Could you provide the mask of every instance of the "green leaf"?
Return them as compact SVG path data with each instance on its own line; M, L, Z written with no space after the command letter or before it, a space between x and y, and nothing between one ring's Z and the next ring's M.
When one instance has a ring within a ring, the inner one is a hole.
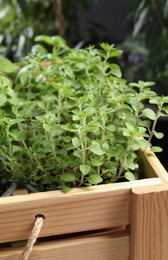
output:
M152 120L155 120L156 119L156 115L154 111L151 109L149 108L147 108L143 110L143 115Z
M132 136L132 132L128 129L127 128L123 128L123 136Z
M21 152L22 151L23 152L22 148L20 146L12 145L12 153L14 154L16 152Z
M127 128L131 131L134 131L135 127L135 124L134 126L131 122L127 122L127 120L125 123Z
M75 115L72 117L73 121L80 121L81 120L81 116L77 115Z
M164 103L168 103L168 96L164 96L163 99L163 101Z
M74 189L67 186L62 186L62 191L66 193L73 190Z
M101 148L99 143L95 141L92 141L92 143L89 147L89 150L93 152L93 153L97 155L102 155L106 153L101 149Z
M140 144L139 146L138 142L134 142L136 143L131 144L130 148L134 151L136 151L140 149Z
M155 85L155 82L144 82L144 85L147 86L151 86Z
M50 45L53 45L54 43L53 39L51 39L53 38L47 35L38 35L40 36L36 36L34 40L36 41L34 42L38 42L41 41L46 43Z
M108 151L109 149L109 144L106 142L102 144L102 146L103 150Z
M0 71L6 72L7 73L11 73L15 71L15 69L14 65L11 61L6 58L2 56L0 56Z
M102 177L96 174L91 174L87 179L90 184L95 185L102 182L103 181Z
M76 157L81 159L82 161L82 151L78 150L77 150L73 152L73 155Z
M39 44L37 44L33 46L31 50L31 54L32 52L35 56L37 53L43 54L47 54L47 49L43 46Z
M80 165L80 167L79 167L81 172L83 175L87 175L90 171L91 170L91 166L89 165L83 164L85 165Z
M6 103L7 99L5 95L4 94L0 94L0 107L1 107Z
M67 186L64 184L62 185L60 185L56 187L66 193L74 189Z
M59 47L63 46L61 47L67 47L66 44L66 42L62 37L58 36L52 36L44 35L40 35L35 37L35 42L39 42L40 41L47 43L47 44Z
M168 114L168 106L164 106L164 108L163 109L166 114Z
M151 98L149 101L150 104L156 104L156 105L160 103L160 99L162 99L158 96Z
M103 165L103 161L96 159L92 159L91 161L91 165L99 167L97 166L99 166Z
M76 177L73 173L65 173L61 175L60 178L62 180L66 182L71 182L75 181Z
M162 132L158 132L154 131L154 136L159 139L161 139L165 136L164 135Z
M14 129L10 131L10 135L15 139L13 140L20 141L24 141L25 139L25 135L17 130Z
M162 148L157 146L154 146L150 149L154 152L162 152L164 150Z
M124 175L124 176L127 180L132 181L136 179L133 173L129 171L127 171Z
M61 125L61 128L67 131L74 132L76 131L72 126L71 124L67 124L65 125Z
M143 139L138 141L139 146L139 150L140 149L143 151L147 149L147 148L151 146L150 142L146 141L148 140Z
M72 139L72 143L74 146L74 147L78 148L81 144L79 138L75 137L73 138Z
M24 68L20 70L19 75L20 77L19 78L22 85L25 85L28 81L30 74L29 68L30 67L26 66Z
M112 50L110 53L110 57L113 58L111 57L116 57L120 56L123 52L122 50Z
M114 132L116 130L116 126L112 124L109 125L108 126L107 124L106 129L112 132Z
M117 64L110 64L109 66L111 70L110 69L111 74L119 78L121 78L122 74L120 68Z

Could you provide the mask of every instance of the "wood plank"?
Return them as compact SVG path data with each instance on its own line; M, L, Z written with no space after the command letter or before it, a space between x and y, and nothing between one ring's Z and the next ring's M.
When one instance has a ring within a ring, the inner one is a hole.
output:
M36 259L45 260L67 260L71 259L76 260L94 260L92 259L101 260L112 260L110 259L119 260L129 260L129 235L128 231L120 232L113 234L113 233L106 235L100 235L76 238L57 240L59 241L46 242L42 242L34 246L33 250L29 258L31 260L38 260ZM8 260L10 259L14 260L18 260L24 248L18 249L8 249L10 248L4 250L0 250L0 260Z
M108 228L129 225L130 223L130 196L132 187L151 185L162 183L159 178L154 178L152 179L142 180L124 183L103 185L87 188L75 189L71 192L65 194L60 191L54 191L18 196L8 197L0 199L0 243L27 239L33 227L35 216L42 213L46 218L40 235L41 237L69 233Z
M168 184L162 184L158 185L154 185L149 187L133 188L132 201L131 230L131 253L131 260L167 260L168 258L168 204Z
M147 178L159 177L163 182L168 182L168 173L160 162L159 160L153 152L152 152L149 147L143 154L142 152L140 156L142 163L143 161L143 168L144 176Z

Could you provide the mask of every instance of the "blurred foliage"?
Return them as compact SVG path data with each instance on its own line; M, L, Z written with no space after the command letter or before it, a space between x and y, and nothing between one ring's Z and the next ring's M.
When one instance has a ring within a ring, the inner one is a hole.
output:
M128 80L134 81L137 77L141 76L145 80L154 80L158 83L160 87L156 91L160 92L160 94L168 94L168 0L131 0L130 3L129 15L128 19L132 30L132 36L129 37L123 42L122 47L127 54L125 56L122 62L122 66Z
M0 0L0 54L4 55L12 60L16 61L20 60L31 50L31 46L34 44L33 40L35 36L43 34L54 35L60 35L65 37L70 45L76 44L80 41L80 37L77 29L77 8L81 7L85 9L89 7L88 0L81 0L77 1L71 0L42 0Z

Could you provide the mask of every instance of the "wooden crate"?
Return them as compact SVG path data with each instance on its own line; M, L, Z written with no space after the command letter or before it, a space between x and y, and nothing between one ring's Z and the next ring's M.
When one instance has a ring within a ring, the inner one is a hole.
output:
M123 183L103 185L87 188L75 189L69 193L65 194L60 191L55 191L1 198L0 203L0 260L18 259L23 249L24 241L28 238L34 224L36 215L43 214L45 219L39 238L30 256L29 260L67 260L71 259L76 260L112 260L168 260L168 248L167 244L168 236L168 177L167 173L155 155L149 150L140 156L143 167L143 175L147 178L141 180Z

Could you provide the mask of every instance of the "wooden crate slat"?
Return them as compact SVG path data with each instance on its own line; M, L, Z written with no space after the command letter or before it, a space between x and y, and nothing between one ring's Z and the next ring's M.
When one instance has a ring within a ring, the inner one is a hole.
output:
M38 259L43 260L67 260L71 259L76 260L94 260L92 259L101 260L109 260L113 259L118 260L129 260L129 233L124 231L125 232L119 232L116 234L101 235L91 236L87 236L79 238L73 238L69 239L57 240L49 242L42 242L34 246L33 250L29 258L30 260L34 260ZM18 260L23 250L24 249L10 249L8 248L4 250L0 250L0 260L6 260L10 259L14 260Z
M43 193L39 193L21 196L7 197L0 200L0 243L27 239L33 227L36 214L43 214L46 218L40 236L49 236L61 234L108 228L130 224L130 195L132 187L157 184L161 182L159 178L154 178L152 179L142 180L125 183L104 185L83 189L75 189L71 192L67 194L64 194L60 191L54 191Z
M168 173L160 162L156 155L149 149L148 149L143 153L141 153L141 161L142 161L144 165L143 164L144 172L144 176L148 178L157 177L158 177L164 182L168 182Z
M132 205L131 228L131 253L131 260L167 260L168 258L168 184L164 183L165 184L155 185L148 187L134 188L132 191Z

